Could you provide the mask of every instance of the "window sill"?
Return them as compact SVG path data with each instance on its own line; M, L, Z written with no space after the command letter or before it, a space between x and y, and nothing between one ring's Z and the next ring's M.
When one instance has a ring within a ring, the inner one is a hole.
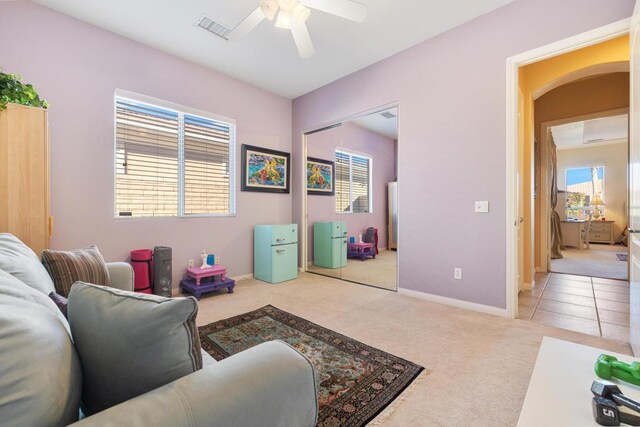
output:
M233 214L207 214L195 215L173 216L114 216L114 220L151 220L174 219L180 220L185 219L191 219L214 218L233 218L237 216L236 212Z

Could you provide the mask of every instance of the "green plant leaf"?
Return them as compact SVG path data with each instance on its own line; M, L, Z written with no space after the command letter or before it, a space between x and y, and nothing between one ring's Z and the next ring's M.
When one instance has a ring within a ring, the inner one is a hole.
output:
M11 103L15 103L23 105L33 106L43 108L48 108L48 103L45 99L41 99L32 84L25 84L21 82L21 76L3 73L0 68L0 110L6 109L6 104Z

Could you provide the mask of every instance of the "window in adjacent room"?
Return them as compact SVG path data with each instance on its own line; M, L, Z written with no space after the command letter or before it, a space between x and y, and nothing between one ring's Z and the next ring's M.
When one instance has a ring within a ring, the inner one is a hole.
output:
M230 216L235 214L234 170L235 124L233 120L143 96L118 90L115 100L115 217L182 217L205 216Z
M372 213L371 183L372 179L372 159L364 155L352 153L341 150L336 150L335 155L335 166L336 170L335 187L336 213Z
M595 196L599 195L601 199L604 199L604 166L597 167L586 167L566 169L566 217L569 219L579 219L584 220L588 219L589 213L592 213L595 208L592 204ZM605 216L604 207L599 205L598 207L601 216Z

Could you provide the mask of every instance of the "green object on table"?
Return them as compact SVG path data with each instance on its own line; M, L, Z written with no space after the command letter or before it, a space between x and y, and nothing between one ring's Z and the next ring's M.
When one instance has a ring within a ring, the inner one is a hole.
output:
M640 363L634 361L630 364L619 361L616 357L604 354L601 354L598 358L595 364L595 372L598 377L608 380L612 378L616 378L635 385L640 385Z

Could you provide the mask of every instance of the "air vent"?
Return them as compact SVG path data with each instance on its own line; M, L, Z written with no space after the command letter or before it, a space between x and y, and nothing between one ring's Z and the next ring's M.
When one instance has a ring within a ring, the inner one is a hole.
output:
M583 144L592 144L602 142L605 140L602 138L598 138L600 139L593 139L583 142Z
M396 117L397 116L388 111L387 111L380 113L380 115L387 119L391 119Z
M228 40L228 36L231 31L230 29L208 17L206 15L202 15L196 23L197 26L225 40Z

